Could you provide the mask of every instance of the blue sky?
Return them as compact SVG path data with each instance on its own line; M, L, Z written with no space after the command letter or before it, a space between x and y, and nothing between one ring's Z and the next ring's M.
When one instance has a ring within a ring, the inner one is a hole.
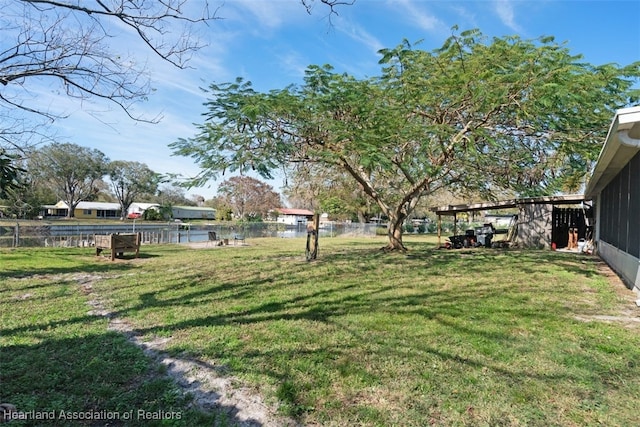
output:
M114 106L100 102L84 102L80 104L68 99L58 99L58 107L71 116L53 124L60 140L98 149L114 160L129 160L143 162L156 172L194 176L199 168L188 158L173 156L167 145L181 137L191 137L197 132L192 123L200 123L207 95L199 89L213 82L228 82L239 76L251 81L258 90L278 89L301 81L305 68L311 64L332 64L338 72L344 71L359 77L378 75L379 49L397 46L404 38L412 42L423 40L420 48L430 50L440 47L456 24L460 31L478 27L487 36L518 35L528 40L542 36L554 36L558 42L565 42L573 54L582 54L587 62L598 65L611 62L626 65L640 59L640 0L604 1L576 0L477 0L473 1L415 0L356 0L353 5L338 7L338 15L332 15L329 21L327 8L318 3L310 16L298 0L209 0L212 5L221 5L217 15L223 19L212 22L202 35L208 46L191 59L190 69L181 70L162 62L127 34L113 40L113 50L133 53L142 61L147 61L155 91L146 102L136 105L134 112L148 117L163 116L159 124L135 123ZM231 176L227 175L205 187L187 190L187 194L199 194L208 199L215 195L218 183ZM270 181L276 191L280 190L281 180ZM196 6L200 0L189 0L190 6Z

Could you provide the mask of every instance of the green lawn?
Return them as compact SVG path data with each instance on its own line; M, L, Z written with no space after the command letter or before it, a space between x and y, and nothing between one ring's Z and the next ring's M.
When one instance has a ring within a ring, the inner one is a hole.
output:
M638 423L637 398L640 392L640 329L637 322L599 321L595 316L620 316L620 310L632 308L633 294L599 273L597 258L547 251L501 250L435 250L432 238L409 236L405 241L411 249L407 254L381 252L384 238L321 239L319 260L306 263L303 239L252 239L246 247L197 249L174 246L143 246L140 259L98 260L91 249L34 249L0 250L0 401L13 403L22 411L181 411L180 419L157 421L157 425L228 425L234 422L219 415L198 413L157 365L121 334L107 330L107 318L87 314L89 301L99 296L118 319L126 320L143 340L166 338L168 353L226 366L224 371L260 391L268 402L278 403L282 414L294 417L304 425L425 426L628 426ZM114 422L109 425L155 425L135 420ZM88 293L82 284L90 280L92 289ZM66 425L101 425L84 421ZM16 425L42 425L25 422L14 421Z

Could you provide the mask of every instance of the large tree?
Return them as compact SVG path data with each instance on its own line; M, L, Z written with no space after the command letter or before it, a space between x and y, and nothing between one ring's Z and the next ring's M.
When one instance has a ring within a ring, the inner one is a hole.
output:
M54 141L46 123L65 117L66 112L55 109L55 104L44 102L37 94L38 85L46 85L52 90L83 102L90 99L105 100L120 107L128 115L137 120L158 121L155 117L144 117L134 113L132 107L137 102L145 100L152 90L145 61L127 54L126 43L113 43L114 37L121 37L128 32L136 37L155 54L178 67L185 67L191 55L202 46L194 27L204 24L215 18L215 10L210 10L206 2L196 2L199 7L187 6L186 0L142 0L133 2L124 0L0 0L0 111L0 149L7 150L0 163L0 176L12 175L16 163L26 152L40 144ZM0 190L9 189L4 182Z
M97 183L107 174L108 158L98 150L67 143L60 143L45 146L32 153L29 159L28 168L30 175L40 182L46 182L57 199L64 201L69 208L67 218L74 217L74 210L80 201L91 199L98 191Z
M220 184L218 188L218 195L233 209L233 213L236 218L245 219L260 219L266 216L270 210L276 209L282 207L280 195L274 191L272 186L266 183L251 177L245 176L232 177Z
M610 64L594 67L549 37L532 40L510 37L487 39L476 29L449 37L441 48L431 51L416 50L406 41L394 49L382 49L381 76L363 79L333 72L330 66L310 66L303 84L265 93L255 92L250 83L242 81L210 86L212 97L207 103L206 121L198 127L199 133L191 138L178 140L171 145L177 154L190 156L202 166L199 180L208 180L227 170L251 168L266 176L283 163L308 162L340 168L348 173L389 219L389 249L405 249L402 240L402 225L423 198L443 188L453 191L479 192L488 198L498 190L509 188L523 195L552 194L580 181L597 155L614 111L638 99L638 91L631 90L640 73L640 62L623 67Z
M125 218L129 208L134 201L138 198L147 195L153 195L156 193L160 179L160 175L151 170L147 165L139 162L129 161L111 161L108 166L108 174L112 190L117 199L120 204L121 210L121 219Z
M158 188L157 195L152 199L163 206L169 207L174 205L197 206L196 202L187 197L185 188L175 182L165 182L163 177L162 185Z

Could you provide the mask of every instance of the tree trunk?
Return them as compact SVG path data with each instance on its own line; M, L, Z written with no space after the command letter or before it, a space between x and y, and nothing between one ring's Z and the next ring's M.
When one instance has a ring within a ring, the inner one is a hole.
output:
M382 249L391 251L396 250L405 251L407 250L403 243L402 239L403 235L403 227L404 217L393 218L389 217L389 223L388 234L389 242L387 246Z

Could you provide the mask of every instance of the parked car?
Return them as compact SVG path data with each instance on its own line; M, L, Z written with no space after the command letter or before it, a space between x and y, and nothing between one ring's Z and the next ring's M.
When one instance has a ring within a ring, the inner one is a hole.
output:
M138 212L133 212L128 214L128 219L137 219L141 218L142 214Z

